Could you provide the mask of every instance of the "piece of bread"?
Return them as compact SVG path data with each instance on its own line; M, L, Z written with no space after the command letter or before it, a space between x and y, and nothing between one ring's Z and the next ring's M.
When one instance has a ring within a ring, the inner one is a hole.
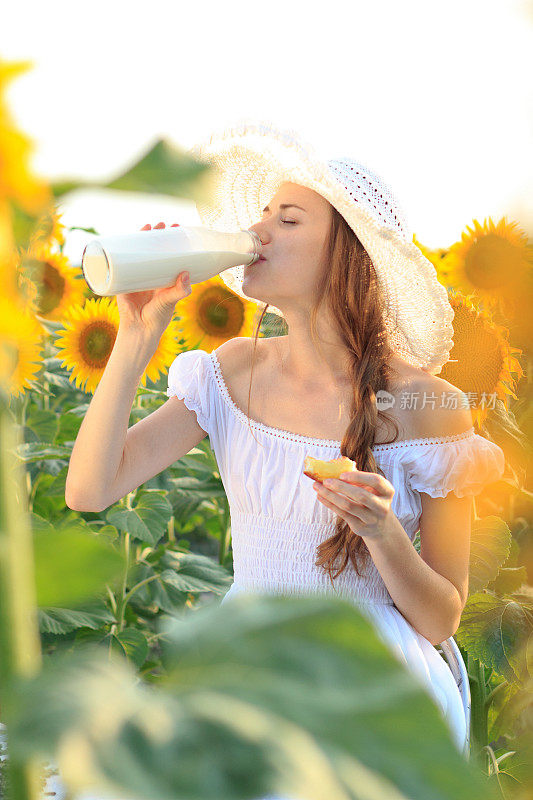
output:
M346 472L356 471L357 469L355 462L347 457L343 457L330 460L323 460L315 458L311 456L305 456L303 474L321 483L325 478L338 478L342 474Z

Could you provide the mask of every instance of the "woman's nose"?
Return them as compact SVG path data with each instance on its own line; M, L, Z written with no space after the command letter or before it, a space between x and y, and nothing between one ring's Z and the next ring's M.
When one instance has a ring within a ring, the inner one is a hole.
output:
M262 244L266 244L268 240L268 234L265 228L260 224L258 223L251 226L250 230L254 231L259 237L262 243Z

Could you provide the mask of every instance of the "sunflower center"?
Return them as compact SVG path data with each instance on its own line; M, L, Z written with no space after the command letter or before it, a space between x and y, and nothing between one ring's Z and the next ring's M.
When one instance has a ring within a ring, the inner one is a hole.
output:
M113 348L117 332L115 326L103 320L96 320L85 327L81 335L79 345L80 354L86 365L96 369L104 369L108 359Z
M219 286L214 286L205 290L198 302L197 311L197 320L205 335L226 339L237 336L242 328L244 320L244 308L240 298L236 298Z
M510 242L497 235L488 234L471 246L465 258L465 273L473 285L488 290L492 290L506 285L514 280L522 269L522 256L516 247Z
M467 394L470 394L474 409L479 406L484 395L489 395L496 392L504 369L501 337L496 327L475 310L467 307L454 299L450 299L455 315L453 320L454 334L454 345L450 353L450 361L445 364L440 375ZM488 402L487 396L484 402Z
M60 304L64 294L65 284L65 280L60 274L57 269L46 262L43 277L42 286L40 290L38 299L43 316L54 310Z
M25 259L23 266L24 275L34 283L35 287L36 296L34 301L36 306L36 312L42 316L46 316L60 305L64 295L65 289L65 280L55 266L47 262L36 259Z

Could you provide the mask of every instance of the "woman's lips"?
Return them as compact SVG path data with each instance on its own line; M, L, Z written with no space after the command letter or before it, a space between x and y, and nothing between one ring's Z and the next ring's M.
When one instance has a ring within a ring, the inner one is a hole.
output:
M259 256L256 260L247 266L246 269L250 269L254 266L261 262L263 262L267 260L264 256Z

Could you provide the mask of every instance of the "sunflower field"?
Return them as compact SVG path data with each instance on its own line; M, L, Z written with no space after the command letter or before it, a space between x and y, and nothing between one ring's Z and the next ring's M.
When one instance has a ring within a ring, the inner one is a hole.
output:
M506 456L505 475L475 498L468 599L455 638L468 669L471 697L471 748L466 757L456 750L433 702L379 640L369 622L352 605L337 598L252 597L221 609L219 601L233 581L229 504L208 437L177 462L102 512L76 512L65 504L65 482L74 441L112 352L120 321L115 297L96 297L64 252L66 232L57 203L70 191L90 185L77 180L43 181L29 169L32 142L13 122L4 95L5 87L32 63L0 61L0 796L12 800L56 797L237 800L277 793L312 800L362 798L525 800L533 797L533 490L531 468L533 421L533 243L517 221L472 220L457 241L435 251L413 239L435 268L454 309L454 347L440 375L468 395L477 432L501 446ZM131 409L130 426L152 413L166 400L167 370L179 352L197 348L210 352L233 336L253 337L259 320L257 305L238 298L218 276L196 285L180 304L140 380ZM196 199L208 196L209 172L165 140L158 140L140 160L101 188ZM284 334L283 320L266 313L259 336Z

